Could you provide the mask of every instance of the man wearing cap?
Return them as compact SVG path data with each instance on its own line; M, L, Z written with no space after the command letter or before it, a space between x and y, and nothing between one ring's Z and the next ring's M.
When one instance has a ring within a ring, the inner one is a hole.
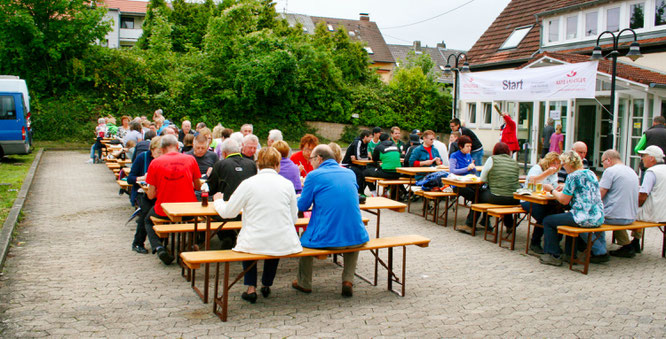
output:
M638 201L639 208L637 218L638 220L652 222L666 222L666 180L666 164L663 163L664 153L661 148L655 145L651 145L644 150L637 152L641 155L641 159L646 170L642 184L639 190ZM640 241L643 230L636 230L631 232L633 239L630 243L626 231L621 231L613 232L618 244L625 244L619 250L609 252L611 255L627 257L631 257L631 252L640 253Z
M403 162L403 166L406 167L410 167L410 160L409 162L412 153L414 149L421 145L421 142L418 134L413 133L409 135L409 147L407 148Z
M375 147L380 143L380 142L379 138L382 132L380 127L374 127L372 131L372 138L368 143L367 150L368 148L368 155L371 157Z
M364 182L365 178L363 174L364 167L353 164L352 161L368 158L368 144L371 139L370 131L364 129L357 138L350 144L345 153L345 155L341 163L343 167L346 167L352 170L356 176L359 194L363 194Z

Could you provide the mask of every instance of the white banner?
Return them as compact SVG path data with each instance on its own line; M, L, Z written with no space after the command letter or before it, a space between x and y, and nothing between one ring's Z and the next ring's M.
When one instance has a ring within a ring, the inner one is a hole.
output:
M577 98L595 98L596 73L598 61L580 63L513 70L505 70L474 73L460 73L460 99L471 101L477 100L490 101L530 101L563 100Z

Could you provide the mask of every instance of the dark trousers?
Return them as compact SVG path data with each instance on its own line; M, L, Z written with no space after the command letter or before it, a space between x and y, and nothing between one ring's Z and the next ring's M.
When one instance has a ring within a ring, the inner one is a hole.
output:
M364 168L360 166L352 164L349 167L354 173L355 174L358 187L358 192L359 194L363 194L364 190L365 177L363 173L364 173Z
M147 198L144 193L138 193L136 200L137 204L140 209L136 217L137 226L134 237L133 245L139 245L143 246L147 236L145 224L145 218L149 211L153 208L155 201Z
M279 259L266 259L264 263L262 275L262 285L268 287L272 286L277 270ZM257 287L257 265L255 265L244 275L244 285ZM243 261L242 264L244 270L256 261Z
M479 197L477 203L488 203L500 205L516 205L520 202L511 196L502 196L496 195L491 193L489 189L481 189L479 192ZM473 220L475 213L477 218L477 222L482 219L484 223L486 219L486 214L485 212L481 218L479 218L478 212L475 212L470 209L470 211L467 217L466 224L471 227L476 227L473 224ZM512 228L514 225L513 215L505 215L504 218L504 222L507 228ZM474 194L474 190L470 189L469 190ZM472 194L472 200L474 196Z
M363 172L364 181L363 184L365 184L365 177L376 177L393 180L400 178L400 174L396 172L391 172L385 171L379 167L367 167ZM373 183L367 183L367 185L371 191L376 191L376 185L373 181ZM361 190L364 191L364 188Z
M146 215L144 219L145 229L153 252L155 252L157 248L163 246L163 240L157 236L153 228L154 224L152 220L151 221L151 216L155 217L160 219L169 220L169 218L165 216L161 216L156 213L153 206Z

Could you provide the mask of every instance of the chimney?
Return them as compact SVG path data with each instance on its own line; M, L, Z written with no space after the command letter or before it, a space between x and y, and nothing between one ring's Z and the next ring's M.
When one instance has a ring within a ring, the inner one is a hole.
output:
M413 50L416 51L421 51L421 41L416 40L416 41L413 42Z
M363 21L369 21L369 13L360 13L360 20Z
M437 43L436 47L439 49L446 49L446 45L444 41L443 41L439 43Z

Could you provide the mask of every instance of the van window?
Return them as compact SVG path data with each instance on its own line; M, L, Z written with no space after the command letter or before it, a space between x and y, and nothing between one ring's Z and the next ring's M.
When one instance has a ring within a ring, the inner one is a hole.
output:
M8 96L4 95L0 97L0 119L9 119L13 120L16 119L16 112L15 101L13 96Z

